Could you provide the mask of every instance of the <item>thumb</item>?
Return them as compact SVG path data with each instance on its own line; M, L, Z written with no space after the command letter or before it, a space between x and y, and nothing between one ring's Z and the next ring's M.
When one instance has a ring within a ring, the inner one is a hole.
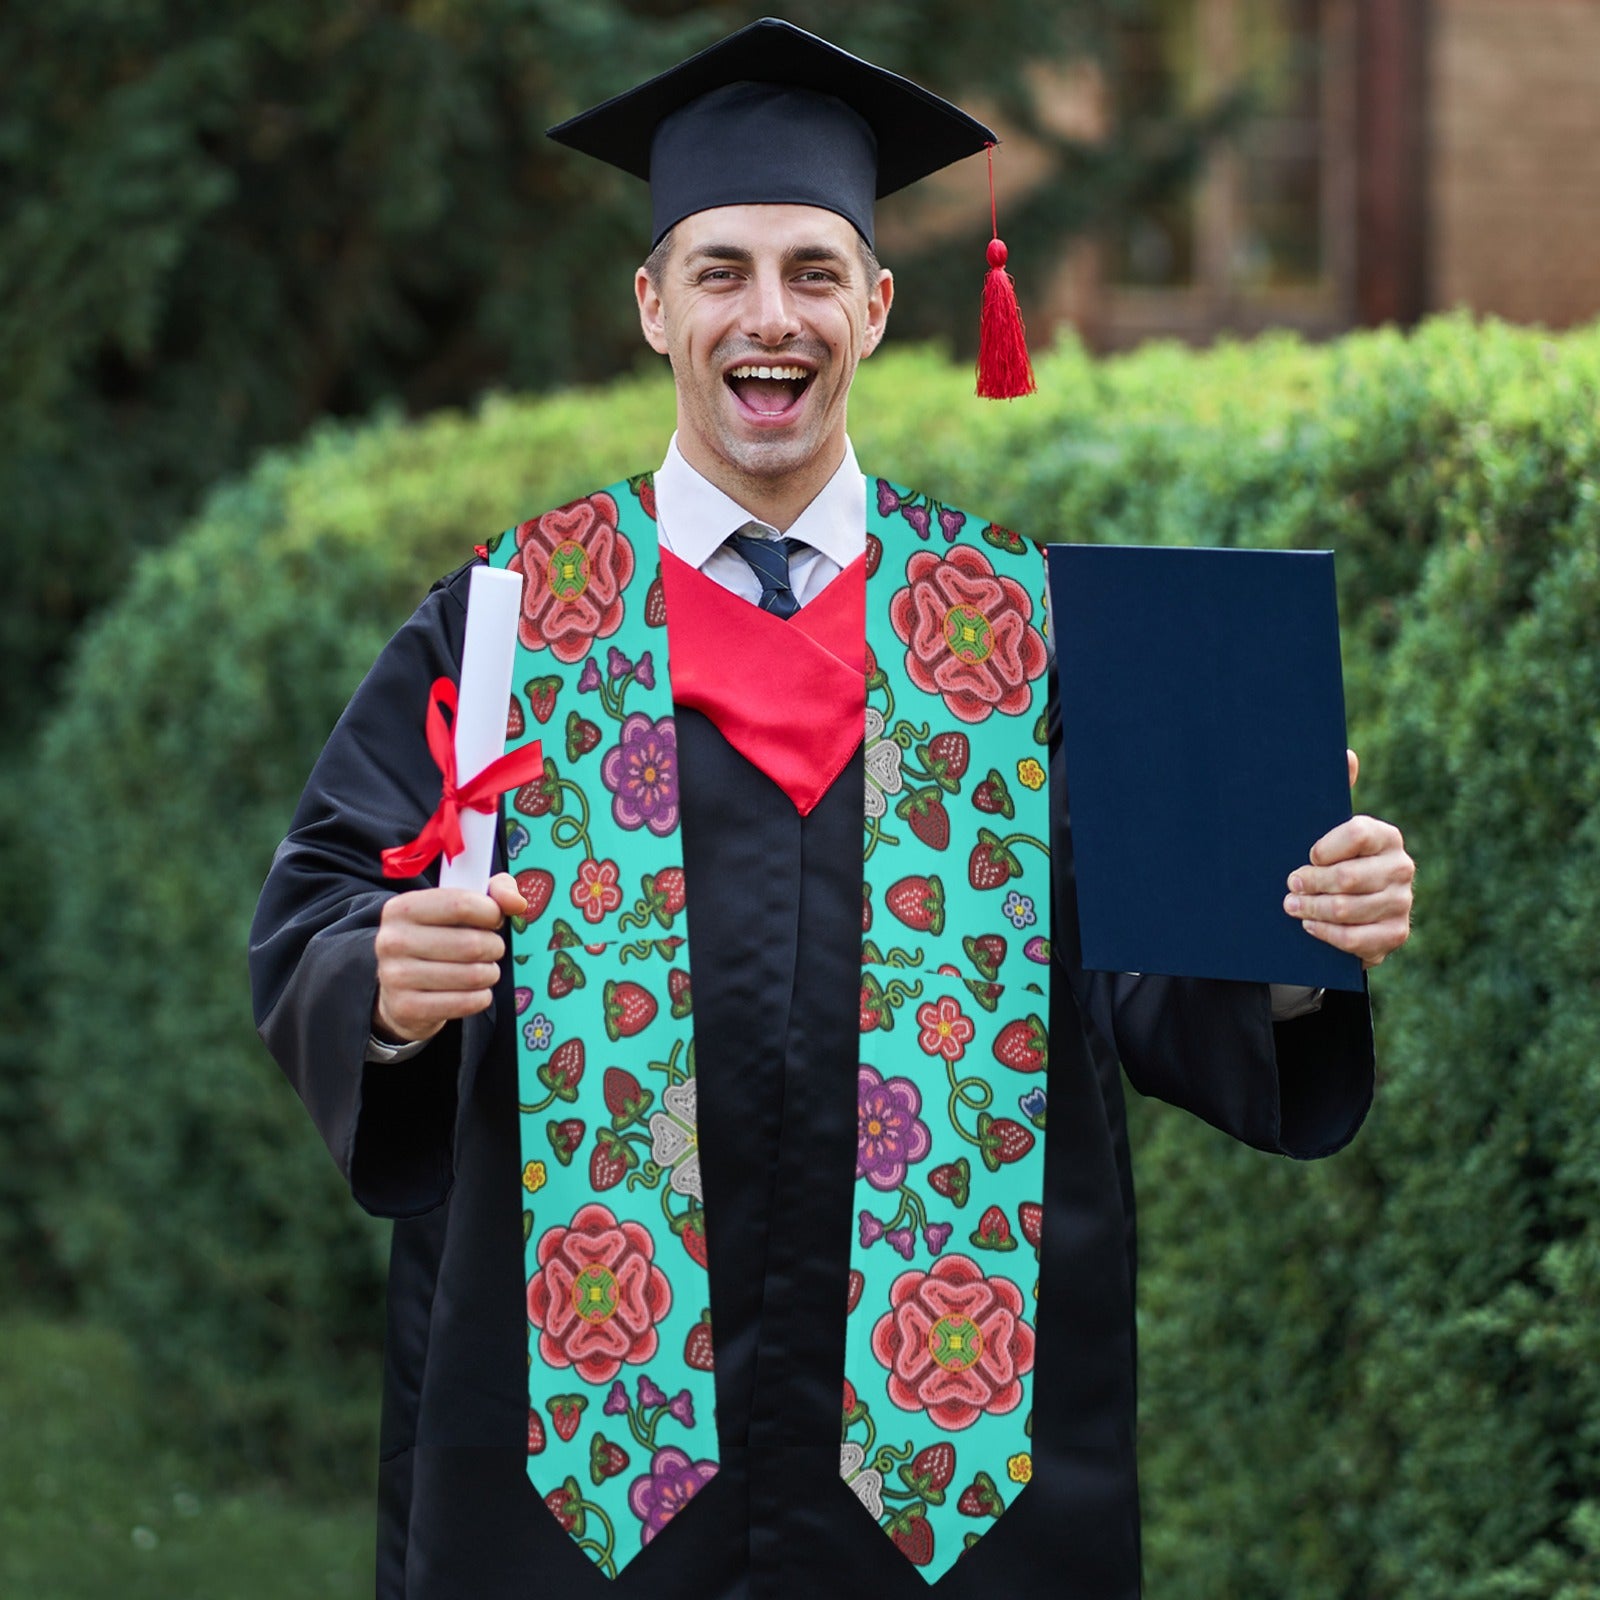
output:
M1349 786L1353 790L1357 783L1360 767L1359 758L1355 750L1346 748L1349 779Z
M505 915L520 915L527 910L528 902L518 888L515 880L509 873L501 872L492 877L487 886L487 892Z

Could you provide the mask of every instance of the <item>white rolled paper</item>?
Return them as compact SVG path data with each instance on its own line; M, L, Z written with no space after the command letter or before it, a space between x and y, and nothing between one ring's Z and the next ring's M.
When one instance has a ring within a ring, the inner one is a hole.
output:
M458 784L463 786L504 752L523 578L516 573L483 565L473 568L470 578L465 637L454 734ZM464 808L459 815L465 848L452 860L441 859L440 886L465 888L485 893L490 875L499 807L488 814Z

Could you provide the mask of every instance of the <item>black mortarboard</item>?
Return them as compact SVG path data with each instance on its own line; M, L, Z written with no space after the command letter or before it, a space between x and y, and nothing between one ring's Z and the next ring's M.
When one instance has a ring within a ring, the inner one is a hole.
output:
M683 217L718 206L759 203L806 204L837 212L873 243L873 201L996 142L995 133L944 99L780 19L756 21L654 78L548 130L550 138L650 181L655 243Z

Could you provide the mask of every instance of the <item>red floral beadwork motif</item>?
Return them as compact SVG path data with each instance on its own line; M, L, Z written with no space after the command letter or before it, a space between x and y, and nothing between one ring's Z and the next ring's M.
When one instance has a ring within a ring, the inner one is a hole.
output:
M985 1413L1002 1414L1015 1409L1023 1399L1020 1378L1033 1370L1035 1332L1022 1318L1023 1294L1016 1284L1001 1276L986 1277L974 1261L963 1255L940 1256L929 1271L912 1270L901 1274L891 1287L890 1310L877 1321L870 1340L873 1354L888 1371L888 1395L893 1404L908 1412L926 1410L932 1423L951 1433L967 1428Z
M933 551L915 551L906 564L907 585L894 593L889 614L896 633L907 646L906 671L916 688L941 695L951 712L966 723L981 723L994 712L1015 716L1028 709L1032 696L1030 684L1044 672L1047 656L1044 639L1031 622L1033 606L1025 588L1015 579L997 575L987 555L970 545L955 545L943 556Z
M654 1242L648 1230L634 1221L622 1221L604 1204L592 1203L581 1207L569 1227L553 1227L539 1240L538 1269L527 1285L527 1316L538 1330L541 1359L551 1368L573 1367L587 1383L603 1383L612 1380L624 1365L651 1361L658 1348L657 1325L671 1309L672 1297L666 1274L654 1263Z
M516 549L506 566L524 577L519 639L529 649L549 648L557 660L571 664L582 659L596 640L615 634L623 618L623 592L635 570L633 545L618 527L618 505L610 494L601 491L518 525L515 531Z

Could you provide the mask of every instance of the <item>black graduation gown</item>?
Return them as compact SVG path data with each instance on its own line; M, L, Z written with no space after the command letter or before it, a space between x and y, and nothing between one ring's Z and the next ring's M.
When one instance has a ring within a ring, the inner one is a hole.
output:
M919 1599L927 1586L838 1478L844 1282L852 1226L861 895L862 752L806 819L697 712L680 711L678 734L722 1471L681 1519L609 1581L574 1547L525 1477L527 1393L513 1004L506 974L493 1012L450 1029L402 1065L363 1064L376 977L372 933L390 885L379 876L379 850L414 835L438 796L421 716L431 680L458 672L468 568L438 584L363 682L319 759L263 892L252 937L252 970L260 1031L305 1102L360 1204L395 1221L381 1475L378 1594L385 1600L521 1600L542 1594L663 1600ZM1363 1120L1374 1076L1366 997L1329 992L1320 1014L1274 1027L1266 987L1080 972L1066 807L1054 815L1055 907L1045 1215L1030 1487L937 1586L944 1600L1050 1595L1051 1600L1132 1600L1139 1588L1135 1402L1133 1202L1118 1057L1134 1083L1260 1148L1305 1157L1336 1150ZM1053 795L1064 795L1058 738L1051 741Z

